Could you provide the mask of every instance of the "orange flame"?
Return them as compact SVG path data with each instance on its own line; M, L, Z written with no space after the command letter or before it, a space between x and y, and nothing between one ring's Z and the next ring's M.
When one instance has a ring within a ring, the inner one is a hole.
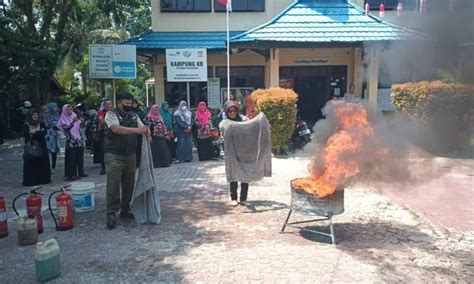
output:
M365 148L370 140L374 138L374 131L369 121L367 111L363 105L359 103L349 103L342 101L330 101L333 112L332 118L335 125L334 131L327 141L323 151L318 155L313 158L309 166L309 170L311 177L295 180L292 185L295 188L306 190L307 193L324 197L332 194L338 187L347 183L354 177L360 173L361 161L361 155L365 155ZM384 148L382 149L373 149L375 155L388 155L388 150Z

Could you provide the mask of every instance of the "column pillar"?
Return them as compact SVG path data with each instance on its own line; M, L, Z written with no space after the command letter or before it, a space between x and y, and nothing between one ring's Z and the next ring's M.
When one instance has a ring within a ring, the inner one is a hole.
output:
M270 51L270 57L268 62L269 68L269 82L268 87L279 87L279 78L280 80L279 69L280 66L279 61L279 52L280 50L276 48L272 48Z
M156 104L161 104L165 99L165 88L164 83L165 85L164 74L164 64L157 64L158 60L157 56L155 55L154 65L153 67L155 82L155 89L154 87L155 92L154 95Z
M360 97L362 97L363 89L362 91L364 69L362 56L363 52L363 48L354 48L353 54L354 58L353 60L354 64L352 83L354 84L355 90L355 94Z
M372 47L368 49L369 62L368 65L368 100L370 106L376 109L377 105L378 82L379 72L379 52L377 47Z

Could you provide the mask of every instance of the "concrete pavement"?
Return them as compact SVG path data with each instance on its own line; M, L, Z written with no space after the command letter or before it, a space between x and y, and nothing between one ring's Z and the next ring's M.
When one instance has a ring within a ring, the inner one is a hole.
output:
M223 161L173 165L169 168L155 170L162 210L162 223L156 226L136 224L132 221L119 223L117 230L105 230L105 177L98 175L99 168L88 163L86 170L90 176L85 180L95 182L97 186L96 211L74 215L75 229L65 232L55 232L52 219L45 214L45 231L39 239L57 238L61 246L62 274L56 283L178 282L191 283L333 283L349 282L370 283L390 282L439 283L451 282L470 283L474 276L474 233L469 230L461 230L454 239L445 228L432 224L422 217L360 184L346 190L344 214L334 217L338 246L329 245L329 239L288 229L288 233L281 234L280 230L287 214L290 200L289 179L305 175L308 159L301 157L273 158L273 177L250 185L249 198L251 206L229 207ZM10 237L0 240L0 274L2 283L29 283L35 281L33 247L19 247L16 243L15 223L10 224ZM5 196L10 204L14 195L25 190L21 185L21 157L16 154L20 146L0 145L1 195ZM61 182L62 172L60 168L54 178L55 184ZM43 188L44 193L55 189L54 184ZM295 215L294 219L306 217Z

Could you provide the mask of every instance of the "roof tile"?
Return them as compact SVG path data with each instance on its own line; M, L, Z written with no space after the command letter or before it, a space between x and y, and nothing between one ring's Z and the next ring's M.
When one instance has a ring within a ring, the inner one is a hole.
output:
M270 41L281 42L328 43L329 42L339 42L343 43L377 41L388 41L420 38L421 34L387 23L371 15L367 17L361 7L346 0L301 0L290 5L287 9L267 23L261 26L242 34L236 36L231 39L231 43L258 42Z
M138 37L132 38L121 43L124 44L136 45L138 49L156 49L179 48L195 48L218 49L226 49L226 31L222 32L148 32L143 34ZM229 36L233 37L243 32L231 32Z

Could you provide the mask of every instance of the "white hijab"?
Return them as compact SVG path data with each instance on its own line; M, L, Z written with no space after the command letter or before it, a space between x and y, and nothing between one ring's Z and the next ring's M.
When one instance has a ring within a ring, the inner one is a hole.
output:
M175 116L179 116L189 125L191 125L192 114L188 108L184 111L180 110L183 105L186 105L187 107L187 103L185 101L181 101L177 109L174 113Z

